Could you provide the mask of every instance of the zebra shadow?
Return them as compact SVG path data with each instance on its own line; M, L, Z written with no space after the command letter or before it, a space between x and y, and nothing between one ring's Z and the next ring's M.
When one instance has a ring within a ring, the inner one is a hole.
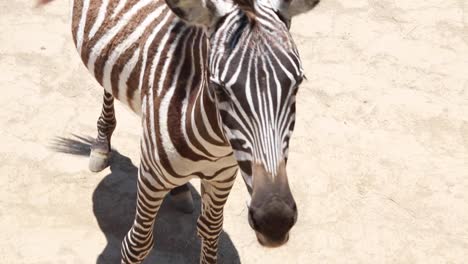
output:
M121 154L117 150L113 149L110 167L110 173L103 178L94 191L93 196L93 211L99 225L107 240L107 244L96 260L96 264L107 264L120 263L120 254L121 242L133 223L136 203L136 192L138 169L129 158ZM196 224L200 211L200 194L190 185L195 204L195 212L190 215L184 214L176 210L171 204L170 198L165 200L157 216L154 233L155 237L155 246L144 263L165 263L176 264L199 263L200 247L200 241L197 235ZM82 156L89 156L90 147L93 140L89 137L83 137L74 135L73 138L66 138L58 137L54 139L51 148L58 152ZM218 256L219 263L238 264L240 260L238 253L228 234L223 231L221 235Z

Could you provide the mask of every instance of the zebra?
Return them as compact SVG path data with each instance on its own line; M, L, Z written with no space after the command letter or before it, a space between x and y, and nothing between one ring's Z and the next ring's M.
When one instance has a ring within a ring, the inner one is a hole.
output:
M189 213L193 210L193 201L186 183L196 177L201 179L202 210L197 222L197 232L201 240L200 263L217 263L218 242L223 224L223 209L239 170L249 193L248 221L261 245L268 247L278 247L288 242L290 230L297 221L297 207L289 186L286 169L290 139L295 125L296 93L305 76L297 48L289 31L292 14L288 0L72 0L72 38L83 63L104 89L102 111L97 123L98 135L91 148L89 169L97 173L108 166L111 152L111 137L116 125L114 99L121 101L141 118L142 130L140 141L141 156L138 176L136 213L133 225L123 240L121 250L121 263L141 263L153 247L153 229L158 211L165 196L169 193L181 209ZM40 0L41 5L52 0Z

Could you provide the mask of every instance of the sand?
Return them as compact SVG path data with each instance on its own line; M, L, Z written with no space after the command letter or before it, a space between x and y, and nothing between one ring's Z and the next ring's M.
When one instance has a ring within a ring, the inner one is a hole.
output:
M247 192L239 177L226 207L224 231L220 251L220 263L466 263L468 256L468 73L468 2L461 0L324 0L314 10L294 17L292 32L301 53L308 79L299 91L297 124L291 147L288 169L291 186L298 205L299 219L286 246L274 249L261 248L248 224L245 203ZM33 0L15 0L0 2L0 229L0 263L118 263L120 242L133 220L138 159L139 120L119 104L117 108L118 124L112 143L116 150L111 167L96 175L87 170L87 139L96 135L95 123L100 112L102 90L80 62L71 40L68 18L68 1L58 0L43 9L33 9ZM157 245L145 263L194 263L198 261L199 243L195 233L196 214L189 216L176 212L167 201L162 210L156 227ZM194 194L199 204L198 182L193 181ZM63 146L67 143L74 143L71 149Z

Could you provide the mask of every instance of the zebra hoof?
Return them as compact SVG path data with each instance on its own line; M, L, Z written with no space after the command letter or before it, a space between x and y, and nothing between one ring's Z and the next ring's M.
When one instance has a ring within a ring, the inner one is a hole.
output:
M92 172L99 172L105 169L105 168L109 166L110 154L111 153L102 153L95 151L91 151L90 157L89 160L89 170Z
M176 194L171 194L170 196L173 203L176 209L186 214L190 214L193 213L194 209L194 204L192 196L190 191L183 191L185 192L180 192Z

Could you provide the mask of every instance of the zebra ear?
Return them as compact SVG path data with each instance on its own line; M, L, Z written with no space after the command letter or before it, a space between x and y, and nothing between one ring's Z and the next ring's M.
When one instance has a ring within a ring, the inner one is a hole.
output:
M290 20L294 16L307 12L314 8L321 0L258 0L261 1L268 1L271 7L279 12L284 19Z
M230 1L220 0L165 0L170 9L180 18L189 23L198 25L207 26L211 26L217 18L222 17L233 9L234 5Z
M292 0L292 2L289 7L288 11L289 15L289 17L292 17L309 11L316 7L320 2L322 0Z

